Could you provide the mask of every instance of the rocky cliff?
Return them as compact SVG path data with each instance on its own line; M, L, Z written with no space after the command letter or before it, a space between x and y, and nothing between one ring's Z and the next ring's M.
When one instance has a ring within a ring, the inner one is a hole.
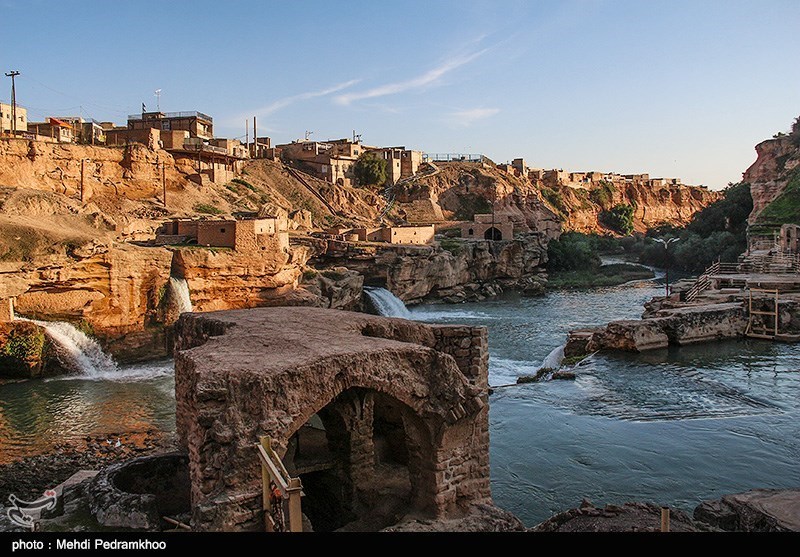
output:
M756 145L757 159L743 174L743 181L750 183L750 190L753 201L753 209L748 220L754 232L760 230L768 233L783 224L791 222L800 223L800 150L800 132L796 135L781 135Z
M346 265L348 269L356 271L363 275L365 284L384 287L388 289L407 304L416 304L428 299L454 303L480 300L497 295L505 289L518 289L529 295L543 294L546 281L544 269L547 259L547 238L544 233L528 233L510 241L470 241L450 240L442 242L442 246L389 246L375 250L371 255L345 253L334 258L322 256L314 260L315 266Z
M399 189L397 198L400 214L412 222L439 222L449 220L471 220L476 213L488 213L494 207L496 215L509 217L518 231L540 231L554 238L562 229L591 233L608 233L612 231L603 223L602 213L619 204L634 206L634 228L641 232L661 224L686 225L696 212L718 199L719 194L702 187L683 185L674 180L651 180L645 175L627 178L612 174L608 179L589 180L582 173L580 181L573 180L574 174L553 171L527 174L505 170L486 163L449 162L435 164L436 170L404 184Z

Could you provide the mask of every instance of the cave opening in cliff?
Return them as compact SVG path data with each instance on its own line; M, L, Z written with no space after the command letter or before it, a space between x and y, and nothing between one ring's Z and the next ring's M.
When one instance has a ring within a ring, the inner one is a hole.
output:
M419 419L407 406L390 396L367 389L350 389L340 395L313 416L290 438L285 460L289 472L300 477L303 484L303 512L314 531L376 531L394 524L408 514L420 515L424 507L416 502L425 498L414 497L413 485L423 474L421 468L425 432Z

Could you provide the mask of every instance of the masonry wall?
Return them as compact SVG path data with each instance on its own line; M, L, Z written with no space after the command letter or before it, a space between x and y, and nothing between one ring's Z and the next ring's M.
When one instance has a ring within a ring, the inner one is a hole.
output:
M435 228L432 224L431 226L413 227L393 227L384 229L384 241L394 244L402 244L423 245L433 243L435 232Z
M198 221L197 226L197 244L203 246L236 248L236 221L213 220L215 221Z

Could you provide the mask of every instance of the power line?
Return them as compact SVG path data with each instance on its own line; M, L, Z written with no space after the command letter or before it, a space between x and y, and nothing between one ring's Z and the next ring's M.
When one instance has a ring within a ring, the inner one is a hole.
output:
M60 95L80 101L84 105L92 106L104 110L120 114L121 115L127 115L132 111L129 109L125 110L118 107L113 107L82 98L75 95L63 92L48 85L32 77L26 73L24 78L42 87Z

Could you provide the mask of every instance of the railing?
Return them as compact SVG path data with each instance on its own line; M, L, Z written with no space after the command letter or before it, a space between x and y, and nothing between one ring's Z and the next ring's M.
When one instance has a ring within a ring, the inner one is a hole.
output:
M196 111L185 111L183 112L177 112L161 113L163 118L189 118L194 117L208 121L213 123L213 118L203 113ZM143 114L150 114L146 112L145 113L128 115L128 120L136 121L137 120L143 120Z
M262 471L262 505L266 530L270 532L303 532L301 503L302 489L301 479L290 476L280 459L272 449L270 437L261 437L260 443L256 445ZM289 509L284 508L286 502ZM288 517L288 530L286 523Z
M721 264L718 260L705 270L686 293L685 300L690 302L696 299L699 295L699 294L711 287L711 281L710 276L720 273Z
M434 154L424 153L423 156L423 161L427 162L431 161L436 162L483 162L484 158L485 158L483 154L446 153L432 153Z

